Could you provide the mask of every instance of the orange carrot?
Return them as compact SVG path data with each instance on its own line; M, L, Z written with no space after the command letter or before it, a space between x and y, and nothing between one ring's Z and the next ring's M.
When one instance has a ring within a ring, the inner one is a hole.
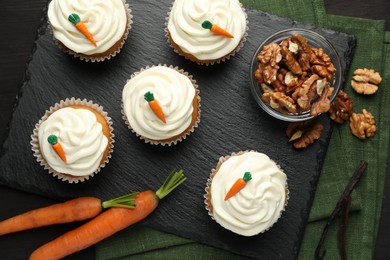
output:
M68 232L34 251L30 257L30 260L39 259L57 259L65 257L76 252L84 249L100 241L129 226L142 220L154 211L158 205L160 200L170 193L174 189L186 180L181 170L178 172L172 172L161 187L155 192L148 190L138 193L135 202L135 208L130 209L113 207L109 209L83 225L73 230Z
M202 22L202 27L206 29L211 29L209 30L215 34L224 36L230 38L234 38L234 36L230 33L223 29L217 25L216 24L212 24L210 21L206 20Z
M3 235L39 227L55 224L67 223L70 222L83 220L91 218L99 214L102 209L100 199L92 197L83 197L52 205L43 208L32 210L0 222L0 235Z
M250 172L245 172L243 178L239 178L232 186L227 193L224 200L226 200L225 201L229 199L233 196L235 195L245 187L248 181L252 179Z
M68 222L80 221L92 218L98 215L104 209L112 207L119 207L134 208L134 201L135 197L132 193L121 197L102 202L100 199L93 197L81 197L64 202L33 210L27 212L10 218L0 222L0 235L2 235L55 224L70 223Z
M96 42L94 38L86 26L81 20L78 14L72 13L73 14L69 15L68 20L73 24L74 24L77 29L95 46L97 46Z
M152 92L149 91L144 94L144 97L146 101L147 101L150 107L156 116L164 123L166 123L166 120L163 112L162 109L157 100L154 99L154 96Z

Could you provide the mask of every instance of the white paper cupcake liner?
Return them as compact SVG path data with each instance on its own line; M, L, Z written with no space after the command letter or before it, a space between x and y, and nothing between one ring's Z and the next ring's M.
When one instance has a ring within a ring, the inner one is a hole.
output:
M212 210L212 206L210 201L211 197L210 191L213 178L218 173L217 169L226 161L231 157L234 156L238 156L248 152L256 152L258 151L251 150L248 150L244 151L234 152L229 155L220 157L218 162L216 168L212 169L210 175L211 176L207 179L205 191L204 198L205 209L207 210L209 216L215 221L216 221L213 215ZM284 211L287 206L289 198L289 193L288 184L286 180L285 192L286 190L285 197L285 204L281 212L279 217L271 226L264 230L259 233L264 233L270 229L276 224L283 214ZM280 169L282 168L277 164L276 164L279 168Z
M32 147L33 154L39 164L53 176L63 181L71 183L76 183L83 182L87 180L95 175L101 171L109 161L112 155L115 141L114 138L115 136L113 132L112 119L108 115L108 113L103 110L103 107L85 99L76 99L73 97L61 101L50 107L41 118L34 128L30 143ZM52 114L59 109L74 105L78 105L90 107L100 113L105 119L108 125L110 134L110 145L106 159L100 165L94 172L89 175L83 176L75 176L58 172L53 169L46 161L41 153L39 146L38 133L39 128L42 122L43 122Z
M132 20L133 16L132 15L132 11L129 6L125 1L126 0L122 0L126 10L127 18L127 24L123 39L122 40L119 47L112 53L106 56L102 57L93 57L93 53L92 55L83 55L85 54L75 52L64 45L58 40L54 37L53 30L50 23L49 18L48 21L48 26L50 30L49 30L52 35L53 38L56 45L66 53L77 58L78 58L83 61L95 63L93 62L101 62L106 60L110 60L111 58L117 56L115 55L119 54L127 38L133 22Z
M248 17L246 11L244 7L241 3L239 3L242 10L243 10L246 20L246 28L241 40L234 50L228 54L220 58L210 61L200 61L202 60L193 61L199 65L206 65L206 66L210 65L219 64L228 60L232 57L236 55L243 46L247 39L249 28L249 22ZM170 46L174 51L174 52L188 60L192 60L185 55L183 50L181 51L174 47L170 37L169 35L168 24L170 13L172 9L174 3L174 1L172 5L169 9L169 13L168 11L167 16L165 19L165 29L164 27L165 34L167 41Z
M192 83L195 89L195 94L198 100L198 110L197 117L192 127L188 130L186 130L187 133L179 136L178 138L171 141L165 141L153 140L143 136L134 131L124 111L123 106L123 99L121 105L121 109L122 117L125 123L131 131L135 135L146 143L154 145L159 145L166 146L176 145L177 143L182 141L192 134L198 126L200 122L201 106L201 102L200 93L196 81L192 78L194 77L183 70L173 66L164 64L159 64L158 66L164 66L173 69L182 74L188 77ZM156 67L156 65L148 66L140 69L140 71L133 73L128 81L130 80L143 71L153 67Z

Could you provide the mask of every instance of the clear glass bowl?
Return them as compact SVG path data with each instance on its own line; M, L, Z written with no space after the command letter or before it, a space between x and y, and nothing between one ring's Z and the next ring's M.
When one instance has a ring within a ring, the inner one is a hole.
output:
M265 112L274 117L283 121L294 122L304 121L313 118L309 111L298 114L285 114L274 109L269 105L263 101L262 96L263 92L255 76L255 72L258 67L257 57L264 46L273 42L280 43L287 38L295 34L299 34L307 39L309 47L322 48L326 54L330 57L336 70L336 71L329 83L331 87L335 87L330 99L331 103L334 101L341 88L342 69L339 55L334 47L326 38L315 32L310 30L297 28L293 28L280 31L272 35L261 43L255 52L251 61L250 70L250 87L253 95L256 101Z

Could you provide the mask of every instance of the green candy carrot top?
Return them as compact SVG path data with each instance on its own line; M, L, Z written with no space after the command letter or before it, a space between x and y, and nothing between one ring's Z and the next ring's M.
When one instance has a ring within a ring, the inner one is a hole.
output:
M66 155L61 144L58 141L58 139L56 135L50 135L47 140L51 144L53 149L61 159L63 161L66 163L67 162Z
M150 107L156 116L164 123L166 123L166 120L162 109L158 102L154 97L153 93L149 91L144 94L144 98L148 103Z
M81 20L78 14L74 13L73 13L69 15L68 20L73 24L74 24L78 31L79 31L95 46L97 46L96 42L94 38L86 26Z
M232 186L227 193L224 200L226 201L227 200L238 193L240 191L246 186L247 182L251 180L252 178L251 173L246 171L243 177L238 179Z
M234 38L234 36L230 33L223 29L217 25L216 24L212 24L209 20L206 20L202 22L201 26L206 29L211 29L209 30L215 34L224 36L230 38Z

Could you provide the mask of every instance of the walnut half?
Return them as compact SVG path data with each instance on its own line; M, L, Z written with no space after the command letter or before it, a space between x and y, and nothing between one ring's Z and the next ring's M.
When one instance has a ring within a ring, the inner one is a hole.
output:
M378 88L378 83L379 85L382 80L382 79L379 73L374 71L373 69L369 69L366 68L362 69L357 69L354 71L354 75L351 81L351 86L357 93L367 95L371 95L377 92Z
M352 134L359 138L360 139L365 139L371 137L375 134L376 130L375 120L372 114L365 109L363 109L362 114L355 114L354 112L350 118L350 127Z

